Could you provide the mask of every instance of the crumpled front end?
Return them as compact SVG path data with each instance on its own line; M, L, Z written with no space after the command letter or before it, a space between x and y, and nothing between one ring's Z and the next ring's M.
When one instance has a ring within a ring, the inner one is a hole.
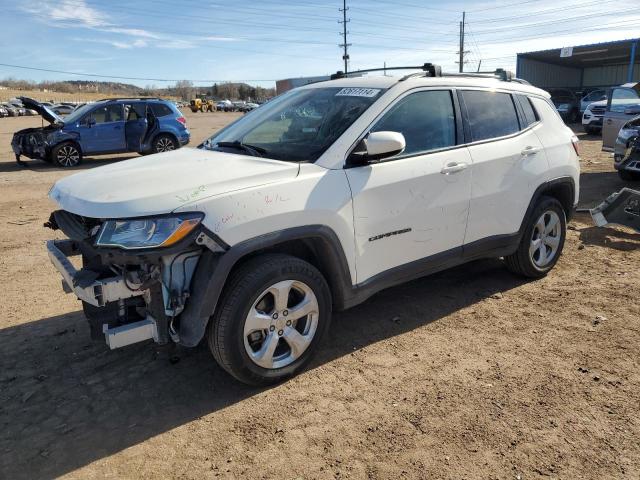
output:
M614 149L614 167L618 170L624 170L638 174L640 174L640 116L625 124L621 129L617 137Z
M68 293L73 293L82 301L84 313L89 322L92 338L105 340L111 349L151 339L160 344L172 341L179 343L179 318L186 305L191 294L191 281L202 254L209 248L224 250L209 240L205 231L195 229L177 243L165 248L145 248L130 250L113 247L102 247L95 244L109 221L83 217L59 209L52 214L46 226L63 231L69 238L65 240L51 240L47 242L48 257L61 275L63 289Z
M47 139L47 135L41 130L36 130L34 131L22 131L14 134L11 145L16 157L24 156L33 159L46 159L49 151L49 145Z
M22 156L32 159L48 160L51 149L54 145L56 140L56 133L60 128L56 126L41 128L32 128L19 131L14 134L11 143L12 149L18 161Z

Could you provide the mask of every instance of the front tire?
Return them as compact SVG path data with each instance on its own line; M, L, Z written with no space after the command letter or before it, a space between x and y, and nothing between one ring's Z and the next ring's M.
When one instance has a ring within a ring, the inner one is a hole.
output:
M530 278L542 278L555 266L562 252L566 236L566 215L564 209L558 200L552 197L542 196L529 218L517 251L513 254L505 257L507 268L514 273Z
M312 265L295 257L279 254L265 254L251 259L231 274L215 314L210 322L207 335L209 347L219 365L241 382L257 386L273 384L295 374L309 361L330 324L332 303L329 288L322 274Z
M82 160L82 153L76 144L69 142L65 142L55 146L51 152L51 160L61 167L66 168L74 167L80 164Z
M153 152L156 153L166 152L176 150L179 146L175 138L170 135L162 134L157 136L154 140L153 145Z

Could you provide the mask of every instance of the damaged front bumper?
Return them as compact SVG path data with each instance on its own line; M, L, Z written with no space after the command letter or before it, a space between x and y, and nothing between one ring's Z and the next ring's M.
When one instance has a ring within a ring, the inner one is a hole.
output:
M628 188L623 188L620 192L614 193L603 202L595 208L590 210L590 212L595 224L600 227L610 224L617 224L626 226L640 232L640 191L633 190Z
M75 294L82 302L85 315L89 321L92 337L97 340L103 338L107 345L112 349L147 340L162 344L172 341L181 344L180 317L187 306L193 290L191 284L202 255L218 256L224 251L206 233L201 232L180 247L162 252L140 252L134 253L99 249L84 241L68 240L51 240L46 242L47 253L51 262L62 277L62 285L65 292ZM76 268L70 259L82 255L83 268Z
M620 130L616 139L614 150L614 168L617 170L625 170L640 175L640 116L624 125Z
M75 268L68 257L82 254L74 240L50 240L45 243L50 261L63 277L63 289L68 293L73 293L81 300L95 307L103 307L108 303L148 294L149 290L135 290L128 287L122 275L99 280L93 280L89 277L82 275L83 271Z

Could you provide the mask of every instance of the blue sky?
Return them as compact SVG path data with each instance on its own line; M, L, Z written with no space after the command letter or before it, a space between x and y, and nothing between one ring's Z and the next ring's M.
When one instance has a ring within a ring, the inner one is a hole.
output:
M275 79L332 73L342 68L340 26L342 1L263 0L259 2L219 0L144 0L133 2L129 0L0 0L3 24L0 34L0 63L83 73L146 78L159 80L119 80L140 85L167 86L160 79L189 79L200 85L209 85L211 81L244 81L271 87ZM515 70L515 53L618 39L640 37L640 10L629 2L614 0L489 0L444 2L413 0L352 0L347 2L349 23L350 69L417 64L427 61L440 64L447 70L457 70L458 30L462 10L467 11L467 70L474 70L482 58L482 70L503 67ZM35 80L53 80L96 77L81 77L0 66L0 79L10 76Z

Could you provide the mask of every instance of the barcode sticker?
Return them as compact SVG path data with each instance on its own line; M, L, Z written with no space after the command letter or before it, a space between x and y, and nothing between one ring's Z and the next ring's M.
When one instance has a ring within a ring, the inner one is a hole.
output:
M336 96L349 96L364 97L371 98L376 96L380 91L380 89L366 88L362 88L351 87L347 88L343 88L338 93L337 91Z

